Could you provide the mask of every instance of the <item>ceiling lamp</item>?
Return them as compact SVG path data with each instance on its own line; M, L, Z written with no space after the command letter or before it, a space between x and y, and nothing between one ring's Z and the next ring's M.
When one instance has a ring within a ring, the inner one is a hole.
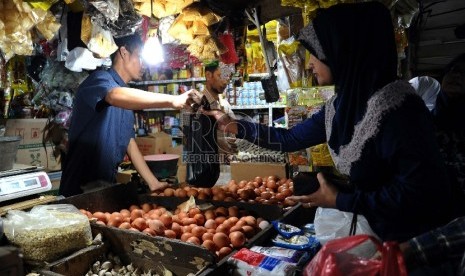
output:
M147 64L151 65L155 65L163 62L164 60L164 56L163 49L159 40L158 36L155 34L148 34L148 36L145 42L142 52L142 57Z
M147 38L144 45L142 52L142 57L145 62L149 65L156 65L163 62L164 60L164 56L162 47L157 34L158 29L156 30L150 30L147 34ZM153 18L153 1L150 1L151 5L151 11L150 18Z

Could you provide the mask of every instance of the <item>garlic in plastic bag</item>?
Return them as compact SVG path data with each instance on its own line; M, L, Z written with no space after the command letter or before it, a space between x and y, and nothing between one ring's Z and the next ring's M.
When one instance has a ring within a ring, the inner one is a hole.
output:
M8 241L22 249L23 255L25 260L31 262L53 261L67 254L74 252L91 244L92 240L92 234L88 218L84 215L74 206L67 204L58 204L54 205L40 205L36 206L29 212L25 212L17 210L10 210L4 220L4 231Z

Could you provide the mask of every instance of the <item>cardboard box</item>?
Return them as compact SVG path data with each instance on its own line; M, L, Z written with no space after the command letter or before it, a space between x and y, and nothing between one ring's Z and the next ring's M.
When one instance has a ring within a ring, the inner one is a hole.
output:
M52 143L47 144L45 149L42 143L43 131L48 119L8 119L6 123L6 131L5 135L21 136L22 137L16 157L16 163L35 166L40 166L47 170L52 171L61 170L61 164L53 155Z
M135 140L142 154L142 155L161 154L166 153L172 146L172 140L171 136L163 132L159 133L156 133L149 136L143 137L136 137Z
M253 179L257 176L262 176L260 177L272 175L277 176L281 178L287 177L287 167L286 163L271 163L249 162L230 162L231 175L231 179L238 181L245 180L249 180Z

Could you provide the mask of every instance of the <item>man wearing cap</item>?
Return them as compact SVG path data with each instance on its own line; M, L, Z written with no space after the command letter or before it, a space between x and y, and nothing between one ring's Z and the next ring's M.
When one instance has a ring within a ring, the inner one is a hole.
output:
M82 193L101 183L116 183L117 168L127 153L136 169L152 191L161 189L167 186L167 183L159 182L148 167L134 139L134 117L133 110L137 110L166 107L178 109L187 108L198 99L195 91L189 91L177 96L148 92L128 87L127 83L131 81L140 80L142 76L142 61L140 56L143 44L141 38L137 34L115 39L118 49L111 55L112 67L108 70L98 70L94 72L80 85L75 97L72 117L70 122L68 153L63 163L63 170L59 193L65 196L70 196Z

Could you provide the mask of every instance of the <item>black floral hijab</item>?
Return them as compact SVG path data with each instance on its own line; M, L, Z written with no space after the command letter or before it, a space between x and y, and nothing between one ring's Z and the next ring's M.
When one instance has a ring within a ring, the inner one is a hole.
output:
M300 33L299 40L309 51L330 68L333 77L337 98L334 102L336 113L333 120L331 135L328 141L329 145L337 154L340 146L348 144L351 140L355 126L364 116L369 98L378 90L397 79L397 56L393 26L389 10L382 4L378 2L369 2L353 4L339 4L326 9L320 9L312 23L302 29Z

